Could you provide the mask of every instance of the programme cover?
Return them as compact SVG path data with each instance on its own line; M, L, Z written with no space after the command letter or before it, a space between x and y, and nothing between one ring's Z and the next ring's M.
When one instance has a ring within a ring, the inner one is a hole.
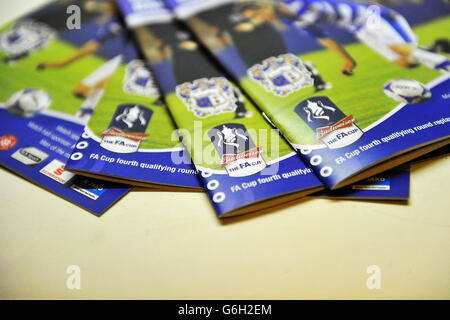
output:
M330 189L337 188L398 165L448 143L450 119L449 106L449 46L448 32L450 20L448 2L437 0L414 2L403 1L388 3L391 7L370 4L362 1L316 0L243 1L166 0L167 4L173 9L178 18L184 21L214 56L267 115Z
M202 191L201 184L194 167L185 161L177 163L177 159L186 157L184 149L179 147L179 138L175 131L175 127L148 68L140 57L131 35L119 24L120 31L110 35L108 43L104 45L107 49L105 57L106 62L96 71L95 85L101 97L95 107L95 112L87 106L84 110L86 114L93 113L82 136L76 145L67 164L68 170L82 174L144 187L158 188L159 190ZM114 6L114 2L104 2L100 9L108 6ZM113 15L110 19L118 19ZM93 32L90 37L96 37ZM83 36L89 39L89 34Z
M170 111L179 129L182 138L189 151L219 217L241 214L276 206L299 198L324 187L320 181L289 146L270 125L249 100L208 58L201 50L197 42L171 19L153 19L151 6L147 15L151 22L143 26L135 26L134 31L143 52L150 64L155 78L163 92ZM155 11L158 15L163 7L159 6ZM120 2L125 9L124 3Z
M93 110L98 101L99 91L89 88L89 78L106 61L86 50L75 63L60 61L61 57L74 55L85 41L84 30L88 30L95 35L103 30L100 22L104 13L93 12L85 13L81 30L69 30L67 24L67 8L76 2L58 1L45 6L0 28L0 120L0 160L1 164L38 185L94 213L98 216L130 190L128 186L80 176L65 170L65 164L74 146L83 132L83 128L91 113L86 111ZM101 34L98 39L99 43L103 41Z

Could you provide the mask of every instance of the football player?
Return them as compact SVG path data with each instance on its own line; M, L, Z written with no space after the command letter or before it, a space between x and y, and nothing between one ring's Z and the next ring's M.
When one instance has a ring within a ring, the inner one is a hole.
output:
M412 67L422 64L431 68L443 71L450 71L450 64L447 58L438 54L419 48L417 38L405 18L394 10L385 7L340 0L281 0L277 9L283 16L283 21L288 24L300 28L314 28L316 35L319 39L327 36L317 27L318 23L334 24L351 32L356 38L387 59L403 67Z
M304 64L307 70L311 73L311 77L314 81L315 92L317 92L325 90L332 88L332 84L328 82L324 81L324 80L312 62L308 61L307 60Z
M101 19L102 23L94 38L87 42L79 49L75 53L61 61L40 62L35 68L42 71L48 69L59 69L71 64L80 59L99 50L106 41L125 31L117 18L118 11L114 3L108 0L100 2L88 0L83 3L83 8L88 12L101 12ZM94 110L101 98L111 78L122 62L122 56L119 55L106 62L82 80L75 88L72 93L78 98L85 99L77 113L76 116L82 119L88 119Z
M181 30L176 27L167 25L166 27L171 29L162 28L160 30L154 27L152 31L147 28L136 28L137 38L143 43L148 44L143 47L143 51L148 59L152 61L153 69L157 65L162 65L169 61L171 65L170 68L173 74L175 83L172 85L181 84L203 78L212 78L222 76L213 63L206 60L197 42L192 39L191 34ZM233 94L236 99L236 104L235 119L243 118L252 116L252 112L247 109L242 93L238 88L233 88ZM169 90L174 89L169 86ZM161 81L160 85L164 85ZM166 78L169 78L169 73Z
M110 1L101 2L93 1L87 1L83 3L83 8L89 12L93 11L102 12L103 14L102 20L104 21L101 27L99 28L95 37L84 44L77 52L61 61L40 62L37 66L38 70L52 69L62 68L100 49L106 41L119 34L124 31L121 24L116 18L118 12L116 6ZM95 93L96 91L105 89L111 77L121 61L114 58L103 65L87 77L74 89L73 94L78 97L83 98L87 98L91 93Z
M287 46L282 35L283 31L287 29L286 25L279 19L280 14L276 10L278 6L274 6L273 2L262 1L258 2L254 1L250 2L246 1L242 3L224 5L216 8L212 11L197 14L196 17L188 19L188 23L197 33L201 34L205 44L212 50L216 52L227 46L234 46L240 58L245 65L245 70L269 57L284 54L288 51ZM355 66L355 62L349 54L336 41L329 37L322 37L318 41L326 47L332 49L345 59L346 64L342 71L346 74L350 74ZM216 38L216 42L204 40ZM220 47L216 44L222 43L224 44ZM285 10L286 14L293 15ZM260 42L264 40L265 46Z

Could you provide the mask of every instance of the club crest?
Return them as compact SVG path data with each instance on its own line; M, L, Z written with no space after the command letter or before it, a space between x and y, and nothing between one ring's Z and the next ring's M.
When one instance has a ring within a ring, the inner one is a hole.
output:
M122 105L119 105L107 130L102 133L102 140L100 146L107 150L118 153L132 153L138 151L141 141L146 139L147 135L145 132L151 118L153 111L143 106L134 104L126 104Z
M25 20L17 23L11 28L0 35L0 50L3 51L9 55L9 62L13 63L25 56L33 52L37 51L46 47L50 39L54 36L55 32L45 24L31 20Z
M261 171L267 166L262 156L263 151L261 147L256 146L248 133L244 125L233 123L228 123L214 127L208 131L208 135L210 138L221 159L221 167L224 167L230 177L242 177L251 175Z
M226 79L222 77L217 77L208 79L204 78L190 82L184 83L176 87L176 94L184 103L187 107L189 111L191 111L199 118L205 118L217 114L225 112L234 112L237 107L237 98L235 97L231 83Z
M316 139L324 143L328 148L333 149L341 148L349 145L360 139L364 132L354 123L353 115L348 116L343 113L328 97L312 97L300 103L294 110L303 120L316 134Z
M124 92L143 96L154 97L158 97L159 93L156 85L154 81L151 73L142 60L135 59L129 62L126 68L126 73L123 80L123 88Z
M261 64L257 64L248 69L247 73L250 78L262 86L267 92L271 92L277 96L284 97L301 89L312 86L314 83L311 74L303 64L299 58L292 54L284 54L277 57L271 57L264 60Z

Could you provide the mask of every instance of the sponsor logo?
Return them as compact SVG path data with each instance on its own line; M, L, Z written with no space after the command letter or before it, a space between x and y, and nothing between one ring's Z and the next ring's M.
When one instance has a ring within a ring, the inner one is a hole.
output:
M28 166L33 167L42 162L46 159L48 158L48 154L39 149L35 147L26 147L18 150L11 155L12 158Z
M375 176L364 180L352 185L352 189L357 190L374 190L389 191L390 189L390 178L385 176Z
M349 145L360 139L364 132L354 123L353 115L347 116L327 97L313 97L306 100L297 105L294 111L305 121L312 130L316 132L316 139L324 143L328 148L333 149L341 148Z
M7 150L11 149L17 144L18 140L14 135L13 135L8 134L1 137L0 138L0 151L3 150Z
M35 51L42 49L47 45L49 40L54 36L55 32L44 24L31 20L25 20L17 23L10 29L0 34L0 50L6 52L10 57L9 61L14 62L27 55Z
M39 172L62 184L64 184L72 179L72 178L76 175L70 172L66 171L65 170L65 164L62 162L56 159L54 159L48 164L43 168Z
M261 64L257 64L248 69L247 73L249 77L263 87L267 92L271 92L277 96L284 97L289 95L292 93L313 85L314 81L311 76L311 74L303 64L299 58L292 54L284 54L277 57L271 57L264 60Z
M208 131L208 135L210 138L221 159L221 167L225 168L230 177L242 177L251 175L261 171L267 166L262 156L263 151L261 147L256 146L249 135L244 125L233 123L228 123L214 127Z
M154 97L158 97L159 93L154 81L151 73L142 60L135 59L129 62L126 68L126 73L123 80L123 88L124 92L144 96Z
M105 149L117 153L133 153L138 151L141 141L146 139L147 135L145 131L150 121L153 111L144 106L133 104L126 104L118 106L108 129L105 130L102 134L102 139L100 146Z
M237 107L237 100L231 84L228 80L222 77L217 77L208 79L206 78L184 83L176 87L176 94L183 102L187 106L188 110L193 112L197 118L205 118L217 114L227 112L234 112Z
M95 182L87 178L79 178L76 182L72 184L70 188L77 192L78 192L89 198L93 200L97 200L106 190L102 185Z

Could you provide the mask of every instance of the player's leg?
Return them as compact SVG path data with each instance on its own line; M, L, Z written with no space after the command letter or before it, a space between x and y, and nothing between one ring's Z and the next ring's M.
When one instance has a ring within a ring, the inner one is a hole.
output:
M78 85L74 91L74 94L77 93L79 94L82 93L84 97L89 95L89 90L95 89L93 90L99 89L107 84L109 79L115 72L120 65L122 61L122 56L118 55L105 63L95 70L85 78L82 80L81 84Z
M404 59L405 58L413 64L416 63L422 64L430 68L445 71L450 71L449 66L450 64L447 58L431 51L420 48L417 47L417 40L411 43L415 46L411 46L405 50L395 45L393 49L402 54L406 53L407 55L403 55ZM404 17L399 14L395 14L392 25L398 32L406 37L406 39L411 38L415 36L408 23Z
M103 64L93 72L83 79L81 83L74 89L73 94L79 97L87 98L86 99L81 106L77 113L77 117L85 117L91 114L97 105L112 76L113 76L117 69L120 65L122 61L122 57L123 56L119 55Z
M417 61L417 62L426 66L437 70L442 71L450 72L450 60L443 56L439 54L420 48L415 48L415 49L408 58L413 61Z
M235 119L243 118L252 116L252 115L251 111L247 110L245 106L245 102L241 92L239 89L235 88L234 87L233 92L237 100L236 104L237 106L235 113Z
M81 83L76 86L76 87L72 92L72 94L78 98L83 99L87 98L92 90L92 87L86 85L82 83Z
M97 82L92 84L88 82L88 84L87 85L84 81L76 86L76 87L72 92L77 98L84 99L91 95L94 91L102 90L106 88L110 80L112 75L105 77Z
M395 63L399 62L402 66L407 66L408 64L407 58L417 44L416 36L411 32L399 32L398 24L397 24L393 15L388 16L385 14L381 14L375 22L369 22L368 20L362 25L355 27L355 34L358 39L372 49L390 61Z
M95 70L85 78L76 87L72 92L76 96L81 98L85 98L89 96L91 92L104 88L105 88L108 82L111 77L115 72L120 64L122 60L122 56L120 55L108 61Z
M307 70L311 73L311 77L313 78L314 82L315 91L317 92L329 89L332 87L331 83L324 81L322 77L319 73L318 71L312 63L313 62L308 61L304 63L304 64Z
M434 69L443 69L448 68L448 59L440 55L417 47L417 38L405 18L399 14L391 10L382 10L379 18L376 23L368 24L362 26L355 32L358 39L386 58L386 59L403 67L413 67L421 64Z
M434 41L434 43L426 48L426 50L436 53L443 53L449 55L450 55L450 43L449 39L441 38L443 39L438 39Z
M98 90L90 93L90 94L83 102L76 114L76 116L86 123L89 119L103 96L104 90Z
M339 56L345 61L344 67L340 70L344 75L351 76L356 66L356 62L350 54L337 42L332 38L328 37L324 37L326 38L318 38L318 42L325 47L330 50L334 52Z

